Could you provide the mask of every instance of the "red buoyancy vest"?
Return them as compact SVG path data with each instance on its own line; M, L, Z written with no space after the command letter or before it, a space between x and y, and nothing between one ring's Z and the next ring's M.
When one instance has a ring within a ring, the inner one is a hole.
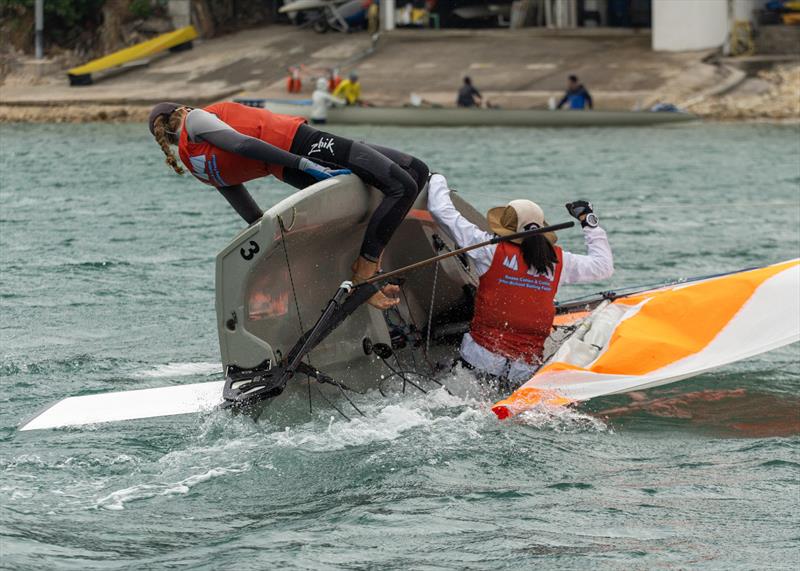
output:
M186 129L182 127L178 149L181 160L188 170L200 181L215 187L236 185L257 178L273 175L282 180L283 167L269 164L220 149L204 141L190 142ZM211 113L240 133L259 139L289 152L298 127L305 122L305 118L273 113L265 109L255 108L231 102L215 103L203 109Z
M542 355L545 341L550 334L555 314L554 301L562 269L562 249L555 246L557 260L552 277L529 274L519 245L502 241L498 246L489 269L480 279L470 334L477 343L488 350L515 360L521 359L531 364Z

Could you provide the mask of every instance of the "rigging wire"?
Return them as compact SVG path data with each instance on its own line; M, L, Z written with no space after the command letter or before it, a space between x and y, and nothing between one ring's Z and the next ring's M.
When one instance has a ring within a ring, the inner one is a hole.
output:
M285 229L282 217L278 216L279 227L281 236L281 241L287 266L294 302L298 317L298 321L301 335L305 334L305 328L303 322L289 257L288 249L285 234ZM334 379L327 379L326 382L332 384L338 388L340 392L348 402L361 416L366 416L356 405L346 392L344 386L339 382ZM317 390L324 400L329 404L346 419L349 421L350 417L345 414L327 398L317 385ZM309 414L313 414L311 391L311 377L306 374L308 392ZM310 355L306 354L304 357L309 366L316 369L313 365L310 359Z
M408 313L419 343L421 346L422 342L420 331L421 331L413 315L404 286L401 286L401 291ZM436 366L431 361L426 351L423 351L423 355L426 363L432 374L436 371ZM413 350L411 353L412 362L416 369L416 362L415 353ZM402 320L402 315L399 316Z
M397 376L403 379L403 387L402 392L405 393L406 382L421 391L422 393L427 394L427 391L417 384L409 379L406 375L414 375L433 383L444 389L448 394L452 395L448 388L433 376L427 375L414 370L406 370L400 369L401 366L395 353L395 359L399 368L392 367L386 359L379 357L380 361L384 363L392 372L392 374L384 378L379 382L378 389L383 398L387 396L383 390L383 384L390 379Z
M319 387L317 385L316 389L319 394L323 399L343 417L348 421L352 420L330 400L326 397ZM309 380L309 394L311 385L310 384L310 377Z
M434 268L434 274L431 295L429 308L427 325L425 349L424 351L426 356L429 354L430 346L432 324L437 282L440 263L438 261Z
M298 298L295 287L291 265L284 230L285 232L284 223L282 218L279 214L278 219L281 238L281 242L288 271L293 297L298 319L300 331L300 336L304 335L305 329L302 319ZM311 391L311 380L310 376L306 375L307 380L308 392L309 414L313 414ZM306 354L305 358L308 364L312 367L314 367L310 360L310 355Z

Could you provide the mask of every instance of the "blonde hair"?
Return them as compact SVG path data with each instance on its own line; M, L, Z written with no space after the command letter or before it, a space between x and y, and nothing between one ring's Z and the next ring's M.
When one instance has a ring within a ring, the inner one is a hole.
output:
M179 163L170 146L170 137L169 132L176 133L180 128L184 113L184 109L177 109L166 120L164 114L155 118L154 125L154 133L155 139L166 157L165 161L177 174L182 175L185 171Z

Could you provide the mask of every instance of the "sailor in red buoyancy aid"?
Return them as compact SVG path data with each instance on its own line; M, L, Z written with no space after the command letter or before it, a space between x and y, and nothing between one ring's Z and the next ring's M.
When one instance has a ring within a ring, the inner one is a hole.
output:
M461 359L466 366L486 375L513 384L527 381L540 365L545 341L550 334L555 314L554 300L560 284L584 283L608 279L613 273L613 258L606 233L599 225L591 204L585 201L578 201L567 205L568 212L581 222L588 252L585 256L564 251L556 243L555 233L531 236L521 241L505 242L473 250L468 253L480 278L470 332L464 335L460 349ZM442 175L436 174L431 177L429 185L428 208L435 220L461 248L492 239L494 234L503 236L548 225L541 208L530 200L513 200L507 206L490 209L487 216L491 233L480 229L460 214L451 201L447 181Z
M249 225L259 220L264 214L242 183L271 175L296 188L304 188L319 181L351 172L383 193L383 200L370 217L359 255L353 265L353 282L361 283L379 271L381 255L388 242L405 217L429 176L428 166L417 158L393 149L352 140L309 127L304 118L279 114L230 102L216 103L199 110L175 103L164 102L156 105L150 113L149 128L166 157L167 164L180 175L186 169L201 182L216 188ZM368 301L382 310L398 304L398 285L386 285ZM177 145L181 166L169 145Z

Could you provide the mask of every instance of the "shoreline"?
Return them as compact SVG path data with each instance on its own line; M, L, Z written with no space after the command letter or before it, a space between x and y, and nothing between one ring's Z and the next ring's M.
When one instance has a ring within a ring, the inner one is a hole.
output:
M0 104L0 124L20 124L97 123L101 122L122 123L145 123L149 115L151 105L107 105L95 104L81 105L69 104L63 105L58 103L45 105L14 105ZM763 116L742 114L741 108L733 107L715 108L712 112L692 111L704 122L723 123L800 125L800 116L790 113L784 116L763 115Z
M0 124L13 123L79 123L102 122L129 123L146 122L150 111L150 106L134 105L71 105L61 105L57 104L36 106L0 104Z
M464 75L470 75L491 102L505 109L547 109L548 101L563 94L565 73L576 73L594 96L596 108L607 110L648 109L657 103L672 103L702 119L717 121L800 121L800 60L777 59L768 71L749 72L740 68L748 62L717 57L715 50L676 53L652 52L649 33L634 34L607 30L600 36L594 33L549 34L529 28L499 33L491 30L447 31L392 31L373 41L366 35L324 35L284 26L268 26L197 42L192 50L153 59L148 65L113 74L93 85L77 88L65 84L64 71L55 68L38 76L24 67L0 80L0 123L23 122L35 123L144 122L152 105L161 100L174 100L197 106L230 99L236 94L268 98L286 98L286 67L299 65L305 69L300 97L310 98L313 79L327 69L339 68L342 73L357 71L364 85L364 97L378 106L403 106L412 94L431 103L451 107Z

